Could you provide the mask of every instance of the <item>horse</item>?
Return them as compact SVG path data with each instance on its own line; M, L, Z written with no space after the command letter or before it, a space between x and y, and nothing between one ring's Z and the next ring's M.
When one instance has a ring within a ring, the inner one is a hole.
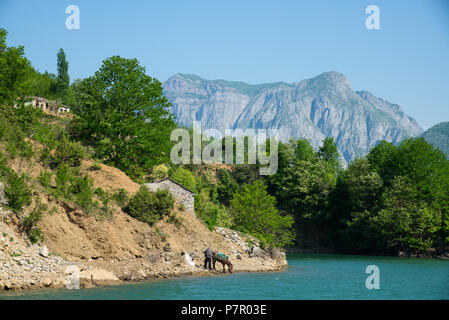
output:
M232 273L233 271L233 266L227 256L221 256L214 252L213 255L213 267L215 271L216 269L216 262L220 262L222 264L223 268L223 273L226 273L225 267L227 264L229 273Z

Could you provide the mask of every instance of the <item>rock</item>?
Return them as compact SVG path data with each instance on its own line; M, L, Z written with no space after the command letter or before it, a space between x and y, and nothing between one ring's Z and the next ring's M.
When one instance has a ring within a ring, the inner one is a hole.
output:
M45 246L43 246L40 251L39 254L40 255L43 257L47 258L49 254L48 248Z
M249 253L251 258L256 257L265 259L270 257L269 254L260 248L256 246L253 246L250 250L250 252Z
M231 243L234 243L240 246L245 252L249 253L250 248L246 242L242 239L236 231L220 227L216 227L215 230L217 233L222 234L227 241ZM255 244L255 239L251 237L250 238Z
M404 137L419 135L423 130L416 121L405 114L401 107L374 96L366 91L354 91L348 79L336 72L326 72L314 78L301 81L297 84L276 83L261 85L245 85L245 91L231 82L210 80L179 74L174 75L164 83L164 94L173 106L171 110L179 125L192 127L192 119L199 121L203 130L213 128L223 133L225 129L279 129L279 140L286 141L290 138L307 138L315 148L320 146L323 139L330 134L336 137L337 146L345 162L364 155L382 139L397 145Z
M121 283L121 280L117 278L114 274L103 269L91 269L85 270L80 272L80 286L83 287L101 286L108 285L116 285Z
M161 257L160 254L150 254L147 256L147 260L153 264L156 264L160 262L161 261Z
M145 279L147 276L146 272L143 270L141 269L137 271L137 276L138 274L139 279Z
M44 278L41 282L41 284L45 287L49 287L52 283L53 281L49 278L48 277Z
M4 189L4 185L1 181L0 184L0 206L5 205L7 205L8 204L5 196Z
M13 289L13 286L11 282L10 281L6 281L3 283L4 289L5 290L9 290Z

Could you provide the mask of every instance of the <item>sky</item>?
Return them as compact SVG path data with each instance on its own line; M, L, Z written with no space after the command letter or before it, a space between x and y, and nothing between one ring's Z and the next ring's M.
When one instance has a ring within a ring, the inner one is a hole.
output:
M90 76L100 67L102 60L114 55L138 59L152 77L164 81L176 73L192 73L207 79L220 79L242 81L254 84L281 81L291 83L316 76L330 70L338 71L347 77L355 90L366 90L390 102L398 104L424 128L449 120L449 1L443 0L307 0L207 0L170 0L164 1L142 0L114 1L94 0L38 0L0 0L0 26L8 30L8 46L24 45L27 56L39 71L56 72L56 55L59 48L63 48L69 61L69 72L72 80ZM368 16L364 11L368 5L376 5L379 9L380 30L368 30L364 23ZM77 5L80 11L80 29L66 29L66 8L70 5Z

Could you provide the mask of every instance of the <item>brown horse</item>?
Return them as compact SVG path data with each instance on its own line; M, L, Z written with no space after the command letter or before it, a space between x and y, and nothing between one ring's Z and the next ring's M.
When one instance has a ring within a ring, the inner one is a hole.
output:
M213 252L213 267L215 271L216 269L216 262L220 262L222 264L223 268L223 273L226 273L225 267L227 264L229 273L232 273L233 271L233 266L229 259L224 259L216 254L217 253Z

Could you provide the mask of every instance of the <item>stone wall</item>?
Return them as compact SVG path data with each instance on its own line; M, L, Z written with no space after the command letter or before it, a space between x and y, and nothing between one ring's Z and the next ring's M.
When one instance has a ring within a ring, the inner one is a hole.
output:
M194 194L169 179L166 179L159 182L144 184L151 192L155 192L158 190L168 190L179 204L184 206L185 210L191 214L195 215L194 210Z

